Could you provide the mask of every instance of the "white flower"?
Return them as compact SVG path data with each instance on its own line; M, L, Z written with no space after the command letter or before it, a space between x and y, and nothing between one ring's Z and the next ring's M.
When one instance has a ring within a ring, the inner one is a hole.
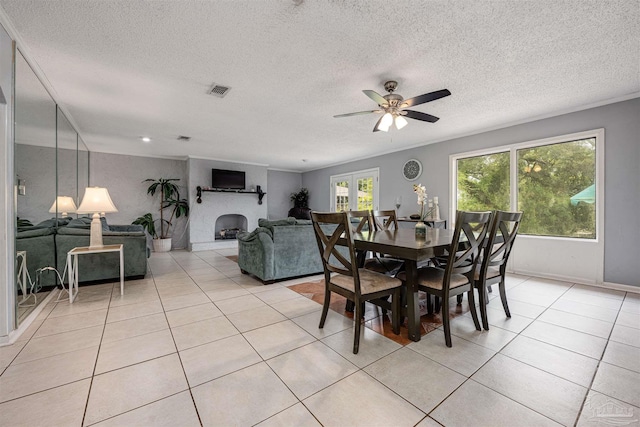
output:
M420 205L421 205L425 204L427 200L427 196L426 189L423 185L419 184L414 184L413 187L414 192L417 194L418 201L416 202Z

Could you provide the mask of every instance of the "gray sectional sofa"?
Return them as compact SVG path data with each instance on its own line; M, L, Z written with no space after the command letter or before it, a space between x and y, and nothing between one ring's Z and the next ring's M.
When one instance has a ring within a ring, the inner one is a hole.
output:
M283 279L307 275L322 273L323 268L311 220L299 220L289 216L289 218L275 221L264 219L259 219L258 226L254 231L239 233L237 237L238 243L238 263L242 273L255 275L266 284Z
M44 221L35 226L22 228L18 231L16 241L16 251L27 251L27 268L32 281L36 281L36 273L37 269L48 266L56 268L62 276L65 268L67 252L75 247L88 246L90 241L90 226L91 218L72 218L55 219ZM150 253L147 247L146 233L141 225L109 225L103 220L103 241L105 245L124 243L125 277L129 279L141 278L146 275L147 267L147 259ZM113 280L119 280L119 270L118 257L111 254L89 254L80 258L78 262L80 283ZM53 271L46 271L41 276L40 286L54 286L59 283Z

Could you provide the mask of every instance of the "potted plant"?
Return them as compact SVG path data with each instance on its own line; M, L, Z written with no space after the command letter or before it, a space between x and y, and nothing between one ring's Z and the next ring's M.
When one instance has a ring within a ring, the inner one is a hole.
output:
M160 198L159 219L154 219L152 213L147 213L135 220L133 224L142 225L153 239L154 252L163 252L170 251L172 242L170 232L173 219L183 216L188 218L189 212L188 200L180 198L179 189L174 182L180 180L175 178L161 179L147 179L142 182L152 182L147 190L147 194L153 196L157 193ZM170 210L169 218L165 220L165 212L166 208ZM156 228L155 221L159 221L159 228Z
M297 219L311 219L310 212L311 211L308 206L309 198L309 192L307 188L301 188L300 191L291 194L290 199L294 204L293 208L289 210L288 215L289 217L293 217Z

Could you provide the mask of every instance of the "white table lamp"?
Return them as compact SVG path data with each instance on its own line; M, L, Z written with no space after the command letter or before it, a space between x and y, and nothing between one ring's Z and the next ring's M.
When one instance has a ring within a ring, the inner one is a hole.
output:
M104 246L102 236L102 227L100 219L100 213L109 213L118 211L112 201L106 188L96 187L87 187L81 203L77 210L78 214L93 213L91 225L90 248L96 248Z
M61 212L61 216L64 217L68 216L68 213L75 213L77 209L74 201L72 197L68 196L58 196L54 202L49 210L49 213Z

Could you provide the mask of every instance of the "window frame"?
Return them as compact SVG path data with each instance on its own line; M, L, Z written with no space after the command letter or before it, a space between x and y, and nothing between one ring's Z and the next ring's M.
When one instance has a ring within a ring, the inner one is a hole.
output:
M510 152L510 211L517 211L518 202L518 185L517 150L569 142L584 139L595 138L596 142L595 159L596 210L595 229L595 238L584 238L534 235L530 234L521 234L522 237L537 239L566 240L598 243L603 240L604 224L604 128L597 129L534 140L491 147L483 149L449 155L450 175L449 220L451 225L455 223L455 214L457 207L457 161L461 159L506 152Z
M357 194L354 196L351 191L356 187L357 178L368 176L373 176L373 210L377 210L379 202L379 192L380 182L379 178L380 174L380 167L332 175L329 177L330 193L330 212L336 212L335 199L335 189L333 183L335 180L342 181L349 181L349 210L354 210L354 202L357 209Z

